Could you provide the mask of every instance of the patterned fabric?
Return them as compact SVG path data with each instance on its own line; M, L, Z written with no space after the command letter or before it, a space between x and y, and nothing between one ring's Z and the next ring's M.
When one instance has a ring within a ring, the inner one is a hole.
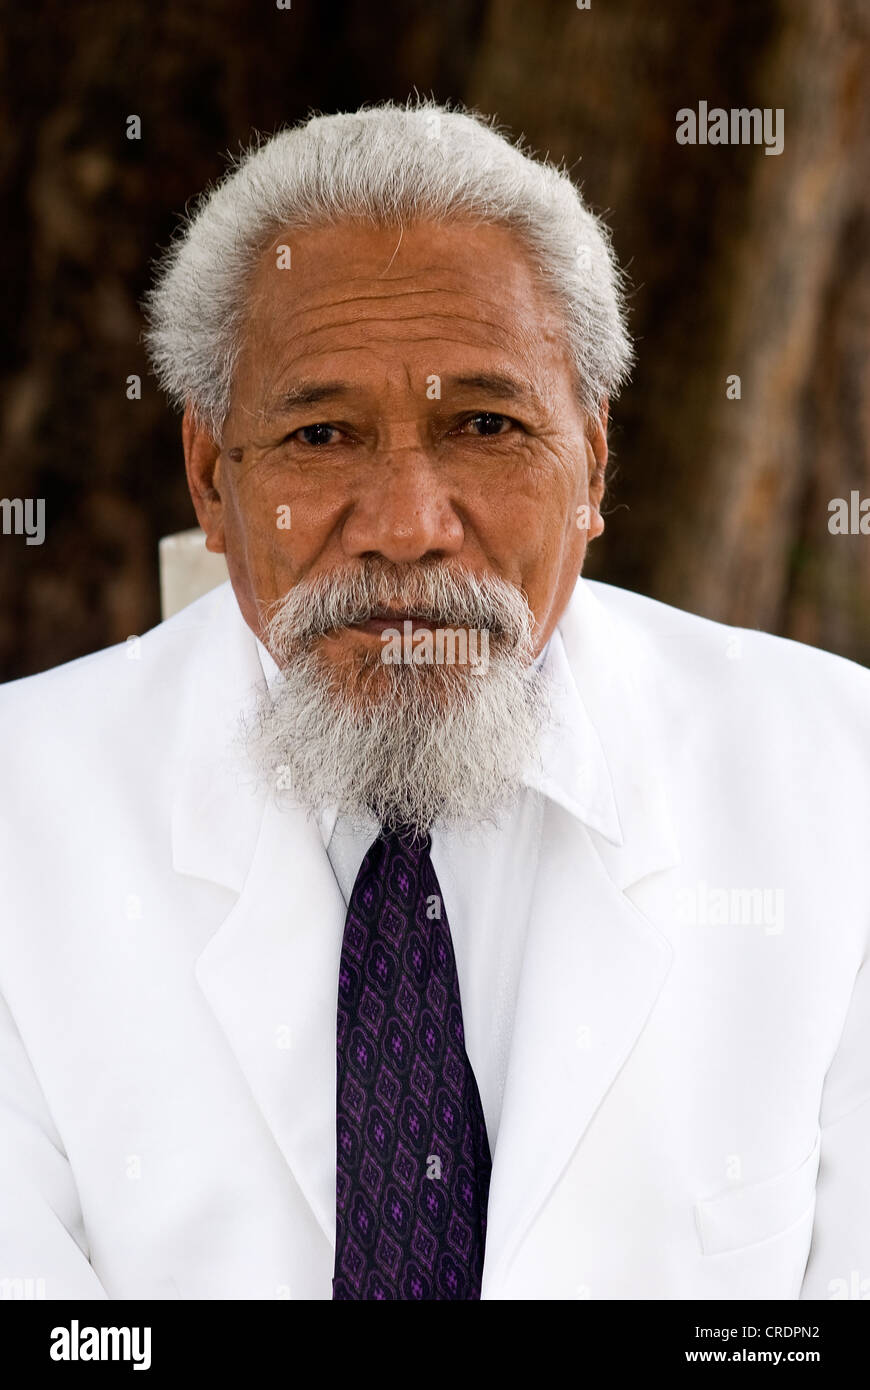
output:
M337 1212L333 1300L471 1300L480 1298L491 1158L478 1087L465 1050L459 984L449 927L430 855L430 839L405 831L379 834L363 860L348 907L339 974L337 1029Z

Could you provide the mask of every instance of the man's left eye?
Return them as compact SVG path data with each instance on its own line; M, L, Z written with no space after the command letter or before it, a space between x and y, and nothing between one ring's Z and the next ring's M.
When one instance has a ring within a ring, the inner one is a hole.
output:
M336 442L332 436L337 436L340 432L335 426L325 423L319 423L308 426L302 427L289 436L290 439L299 438L303 443L314 446L321 446Z
M466 418L459 427L460 431L466 431L469 426L475 427L470 432L485 436L491 436L505 433L513 426L514 422L511 418L501 414L488 412L482 412Z

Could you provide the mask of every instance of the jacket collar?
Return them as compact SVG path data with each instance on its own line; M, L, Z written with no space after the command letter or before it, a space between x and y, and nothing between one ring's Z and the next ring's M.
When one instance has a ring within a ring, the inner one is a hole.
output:
M190 631L191 663L182 722L180 769L172 813L172 866L180 873L208 880L240 893L251 863L264 808L264 797L247 766L239 741L243 711L250 709L263 686L263 675L256 649L256 639L244 619L228 580L169 621Z
M617 617L600 599L606 588L581 578L548 647L548 662L554 681L555 726L544 736L540 770L529 774L529 781L593 831L610 873L623 888L679 857L666 795L664 756L645 710L661 677L658 659L644 633ZM210 880L240 892L250 863L266 799L247 767L239 741L241 717L267 682L264 664L275 663L243 619L229 581L184 612L194 648L184 724L181 765L172 815L173 865L180 872Z

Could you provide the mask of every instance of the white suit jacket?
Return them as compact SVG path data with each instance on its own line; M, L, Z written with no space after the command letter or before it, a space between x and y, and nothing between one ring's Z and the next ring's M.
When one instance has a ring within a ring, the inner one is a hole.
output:
M853 664L764 634L729 629L610 586L580 580L559 629L587 723L572 812L548 798L493 1169L483 1299L870 1298L870 900L870 674ZM284 808L240 776L230 748L239 712L262 676L255 642L226 583L141 638L0 689L3 784L0 891L0 1281L42 1297L329 1299L333 1269L335 1188L322 1178L324 1145L334 1144L336 984L345 908L314 819Z

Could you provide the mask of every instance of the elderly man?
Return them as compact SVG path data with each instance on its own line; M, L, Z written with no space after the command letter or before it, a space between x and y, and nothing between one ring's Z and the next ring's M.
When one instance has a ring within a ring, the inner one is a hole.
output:
M860 667L783 640L725 627L580 577L588 541L601 533L608 404L630 365L617 270L604 232L564 173L532 159L477 117L423 103L312 119L261 144L202 201L163 265L149 303L149 341L160 380L181 407L189 489L210 550L225 554L231 579L138 640L8 687L2 693L7 824L3 846L0 1276L41 1281L45 1297L304 1299L826 1298L870 1295L870 1064L868 676Z

